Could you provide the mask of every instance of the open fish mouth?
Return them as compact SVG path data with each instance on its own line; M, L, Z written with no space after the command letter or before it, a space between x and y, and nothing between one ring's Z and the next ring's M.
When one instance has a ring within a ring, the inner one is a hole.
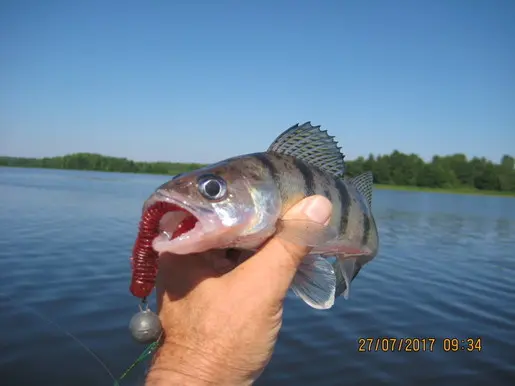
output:
M176 248L185 243L192 242L198 240L205 235L204 227L192 208L167 195L157 194L148 201L146 207L147 212L151 209L156 208L155 216L160 217L157 228L157 236L153 239L152 244L153 249L158 253L165 252L176 252Z
M184 241L193 238L203 236L202 226L197 217L196 217L185 209L179 206L172 204L168 204L169 209L161 218L159 222L159 234L153 241L153 247L157 252L161 252L165 251L179 241Z
M166 252L177 254L186 254L196 252L197 244L205 238L205 227L201 224L207 221L205 217L200 222L198 213L203 213L201 209L197 210L191 207L177 194L169 195L163 192L156 192L145 202L138 232L131 256L131 262L133 274L130 289L134 296L142 298L148 297L154 288L158 267L158 258L161 253Z

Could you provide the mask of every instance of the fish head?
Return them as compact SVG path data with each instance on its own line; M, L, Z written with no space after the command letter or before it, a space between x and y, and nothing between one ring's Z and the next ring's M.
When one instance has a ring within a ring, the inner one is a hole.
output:
M156 203L167 203L169 209L162 216L159 223L159 234L153 241L153 249L159 253L166 252L177 254L197 253L213 249L221 249L231 247L249 246L249 240L257 246L275 232L275 223L280 215L281 205L279 192L267 170L248 157L236 157L209 166L175 176L174 178L160 186L144 204L143 212Z

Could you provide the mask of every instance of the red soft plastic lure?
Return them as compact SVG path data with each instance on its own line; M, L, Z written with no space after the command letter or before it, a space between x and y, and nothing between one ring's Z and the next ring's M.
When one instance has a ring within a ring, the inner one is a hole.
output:
M133 248L132 259L132 278L130 286L130 290L133 295L140 298L144 298L150 295L155 285L158 267L158 254L152 247L152 241L160 234L159 224L160 220L165 213L172 211L185 211L177 205L165 202L157 202L150 206L143 214L139 226L139 231ZM197 220L194 216L188 216L181 222L172 235L172 239L194 228Z

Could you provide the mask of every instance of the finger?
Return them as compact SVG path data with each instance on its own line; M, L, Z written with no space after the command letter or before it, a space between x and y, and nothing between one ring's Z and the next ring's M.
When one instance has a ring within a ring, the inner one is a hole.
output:
M259 252L236 268L232 273L235 280L244 280L260 287L255 289L261 291L267 287L279 295L284 297L296 273L298 267L304 258L312 248L305 246L295 244L278 237L272 237ZM332 209L332 205L330 201L322 196L311 196L304 199L294 206L285 214L284 219L304 220L306 219L323 224L327 223L331 215Z

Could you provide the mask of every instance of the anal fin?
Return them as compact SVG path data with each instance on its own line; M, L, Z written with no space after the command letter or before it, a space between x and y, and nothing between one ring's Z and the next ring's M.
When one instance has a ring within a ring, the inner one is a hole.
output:
M299 267L291 285L292 291L314 309L328 309L332 307L335 299L336 281L335 271L332 264L323 257L319 255L307 255Z
M337 285L335 295L337 297L341 295L347 300L350 295L350 289L352 281L359 271L361 267L359 263L357 262L358 258L338 258L333 264L333 268L335 272L335 276Z

